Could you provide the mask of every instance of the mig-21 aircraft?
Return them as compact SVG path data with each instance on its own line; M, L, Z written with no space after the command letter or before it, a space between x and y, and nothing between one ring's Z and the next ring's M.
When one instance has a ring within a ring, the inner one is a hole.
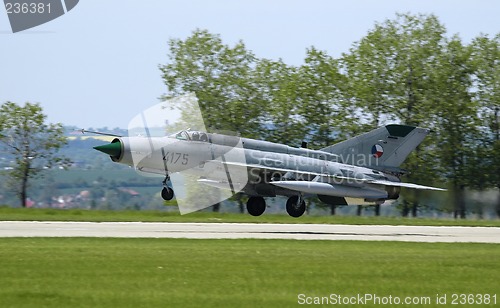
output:
M116 137L111 143L95 147L96 150L106 153L115 162L131 166L141 172L164 176L162 198L170 201L174 196L174 189L168 185L171 175L178 173L187 173L196 180L184 183L183 194L199 195L197 201L192 200L186 203L206 203L193 210L184 210L184 213L200 209L221 200L219 191L216 200L209 197L215 193L208 193L202 188L192 189L192 185L198 184L218 190L230 192L221 199L227 198L238 192L248 195L247 212L255 217L263 214L266 208L266 197L287 196L286 210L290 216L299 217L304 213L306 208L304 197L313 195L329 205L348 205L346 198L355 198L375 204L381 204L385 201L398 199L402 187L427 190L445 190L440 188L401 182L400 176L406 172L399 168L408 155L420 144L428 133L428 129L404 125L387 125L320 150L309 150L305 144L300 148L264 141L194 130L183 130L169 136L161 137L140 136L134 137ZM180 201L176 187L176 199Z

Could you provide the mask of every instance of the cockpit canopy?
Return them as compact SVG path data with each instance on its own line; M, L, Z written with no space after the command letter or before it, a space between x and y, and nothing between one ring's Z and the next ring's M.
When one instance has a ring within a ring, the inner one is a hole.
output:
M208 134L204 132L187 130L182 130L175 134L170 137L174 137L179 140L196 141L207 142L209 141Z

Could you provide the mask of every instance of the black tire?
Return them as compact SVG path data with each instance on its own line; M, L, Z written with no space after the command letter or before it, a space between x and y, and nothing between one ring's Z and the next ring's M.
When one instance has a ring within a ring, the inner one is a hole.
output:
M303 215L305 211L306 207L304 199L299 205L298 202L298 196L292 196L287 200L286 205L286 210L289 215L293 217L297 218Z
M172 200L174 196L174 190L168 187L164 187L161 192L161 195L163 199L167 201Z
M250 197L247 202L247 210L250 215L255 216L259 216L263 214L266 208L266 203L264 198L260 197Z

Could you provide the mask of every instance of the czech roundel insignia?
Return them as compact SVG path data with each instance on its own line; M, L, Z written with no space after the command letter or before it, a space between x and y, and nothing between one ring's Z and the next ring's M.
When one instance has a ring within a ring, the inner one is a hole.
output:
M376 158L380 158L383 154L384 150L382 146L378 144L376 144L372 147L371 151L372 155Z

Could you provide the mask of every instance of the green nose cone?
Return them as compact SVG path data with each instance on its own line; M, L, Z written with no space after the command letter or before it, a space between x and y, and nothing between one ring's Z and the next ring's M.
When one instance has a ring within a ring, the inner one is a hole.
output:
M116 158L120 157L121 153L121 144L118 140L118 142L111 143L99 146L94 147L94 149L100 151L109 155L112 157L116 157Z

